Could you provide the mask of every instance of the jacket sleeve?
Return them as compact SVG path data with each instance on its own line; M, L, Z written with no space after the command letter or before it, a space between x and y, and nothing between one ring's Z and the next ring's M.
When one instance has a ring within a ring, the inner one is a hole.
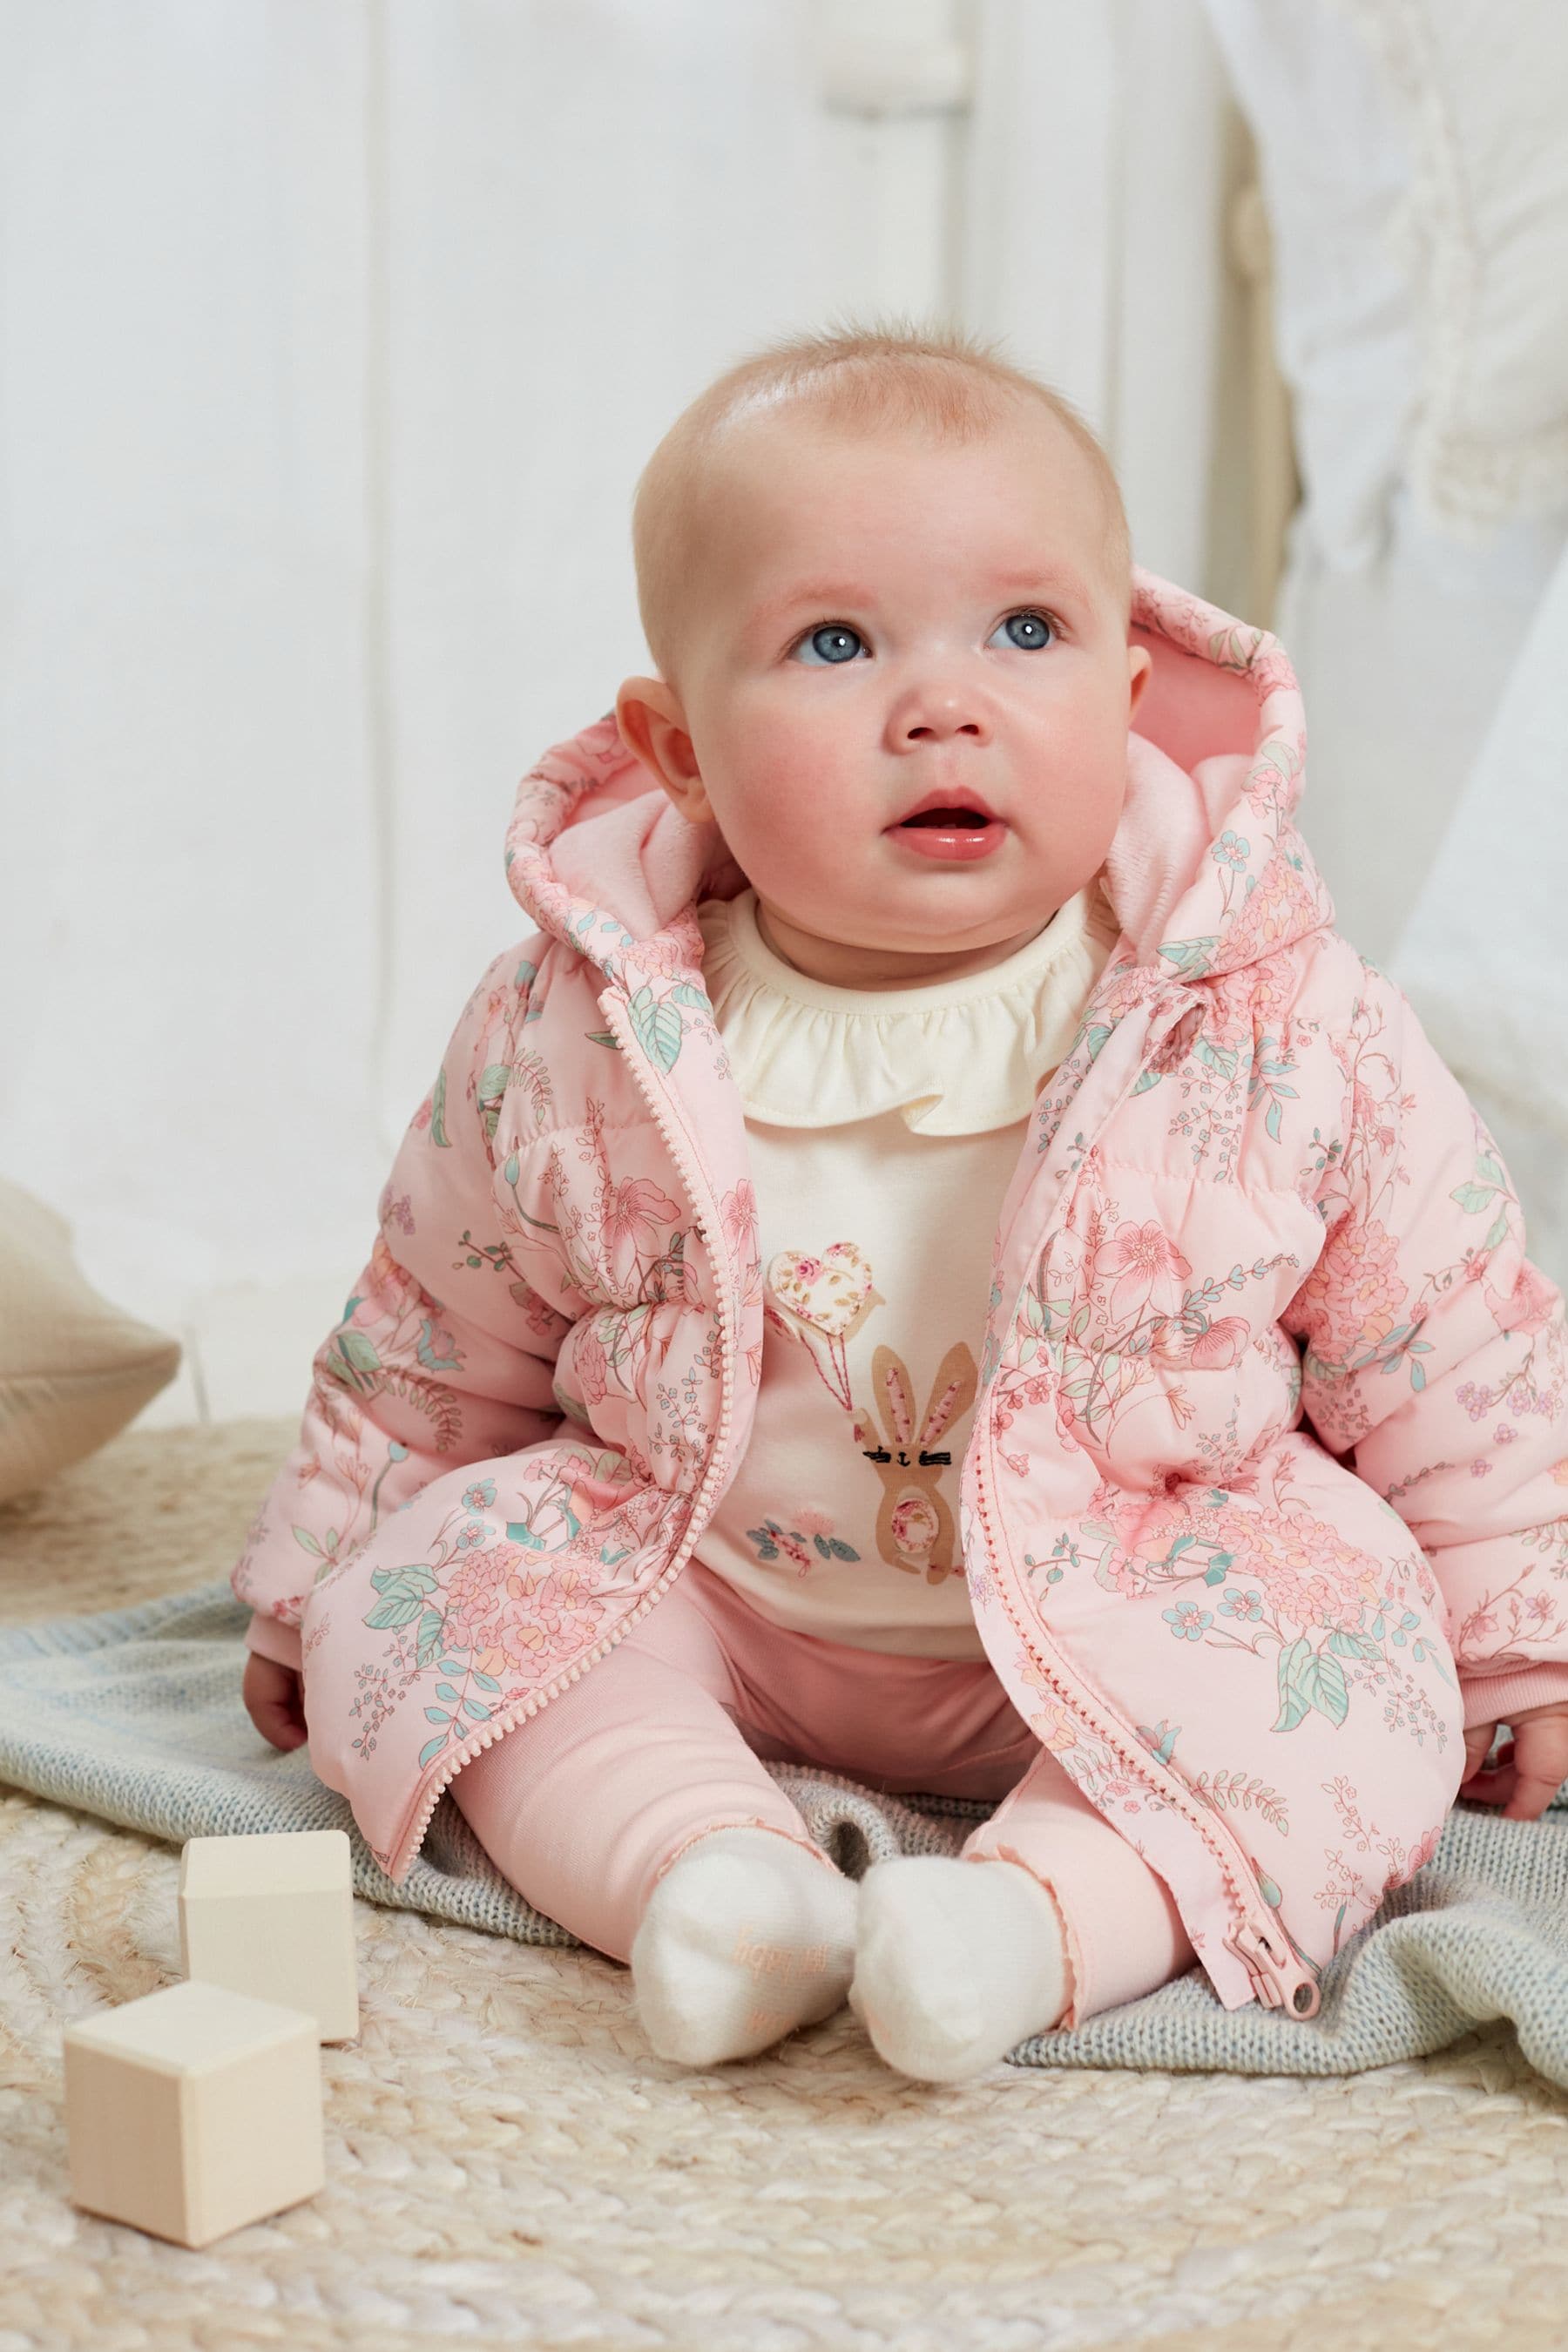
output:
M231 1580L237 1595L253 1608L248 1647L298 1667L300 1615L313 1581L353 1551L437 1474L551 1439L563 1418L552 1389L556 1355L571 1320L529 1284L516 1261L520 1219L505 1211L492 1150L499 1104L516 1055L537 967L514 947L489 964L459 1017L433 1089L412 1118L379 1200L379 1232L340 1319L317 1349L299 1439L264 1498Z
M1357 957L1359 985L1323 1021L1316 1050L1332 1052L1343 1084L1342 1118L1330 1135L1314 1134L1324 1160L1319 1203L1326 1226L1322 1255L1280 1320L1303 1343L1303 1411L1325 1445L1353 1465L1408 1525L1429 1558L1450 1614L1449 1633L1468 1726L1510 1720L1510 1711L1568 1699L1568 1341L1562 1293L1527 1256L1521 1208L1490 1132L1395 982Z

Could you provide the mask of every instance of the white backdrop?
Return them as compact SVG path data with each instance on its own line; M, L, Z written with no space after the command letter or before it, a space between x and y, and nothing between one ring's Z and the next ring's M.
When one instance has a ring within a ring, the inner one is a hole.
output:
M646 665L629 568L629 494L658 434L710 375L761 339L850 311L959 316L1079 401L1116 456L1142 562L1206 589L1212 479L1238 460L1215 436L1225 245L1221 156L1227 84L1254 124L1276 251L1279 362L1292 392L1304 491L1275 618L1305 686L1313 756L1302 819L1349 938L1400 977L1500 1135L1547 1271L1568 1279L1568 1068L1538 1053L1542 1102L1523 1099L1564 876L1521 905L1499 861L1562 800L1552 694L1561 625L1530 633L1568 526L1551 469L1568 395L1552 373L1568 316L1550 155L1525 205L1510 108L1568 103L1568 38L1467 50L1447 15L1426 43L1449 103L1409 105L1408 11L1361 0L0 0L0 1170L65 1212L99 1288L184 1339L186 1369L153 1417L296 1409L311 1351L369 1249L382 1176L474 977L523 927L500 862L514 782L541 749L608 708L621 677ZM1464 418L1483 490L1531 449L1536 504L1467 536L1412 493L1439 422L1411 213L1475 311L1457 345L1514 401Z
M1218 60L1192 0L10 0L0 11L5 656L0 692L5 843L0 934L0 1168L68 1214L94 1283L185 1340L186 1370L156 1416L295 1409L314 1349L368 1252L384 1168L478 971L523 928L500 856L515 780L542 747L602 713L625 674L646 665L629 568L629 494L657 436L707 378L756 341L851 308L954 312L1084 402L1121 458L1142 559L1179 577L1201 573L1217 254Z

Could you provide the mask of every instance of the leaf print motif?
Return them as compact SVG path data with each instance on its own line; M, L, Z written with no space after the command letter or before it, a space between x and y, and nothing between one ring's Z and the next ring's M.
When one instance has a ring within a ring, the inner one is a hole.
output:
M760 1527L745 1530L748 1538L757 1548L759 1560L769 1564L783 1556L791 1560L798 1576L807 1575L814 1565L807 1538L821 1560L859 1561L859 1553L832 1532L832 1518L817 1511L805 1508L795 1515L803 1524L786 1531L776 1518L766 1517Z
M665 1073L673 1067L679 1055L682 1037L681 1012L670 997L656 1000L650 986L645 983L628 1000L628 1009L634 1030L645 1053Z
M1276 1732L1294 1729L1313 1707L1340 1727L1348 1714L1349 1699L1343 1670L1330 1651L1315 1652L1305 1637L1300 1637L1280 1653L1279 1662L1279 1717L1272 1727Z
M436 1590L437 1580L434 1573L421 1563L374 1571L370 1580L383 1598L363 1621L374 1629L403 1626L423 1612L426 1596Z
M500 1105L511 1076L511 1066L505 1062L488 1065L480 1075L477 1090L481 1126L487 1143L493 1144L498 1128Z
M1247 1775L1223 1768L1211 1776L1206 1770L1197 1771L1192 1786L1216 1811L1230 1809L1257 1811L1281 1838L1289 1835L1289 1800L1255 1774Z

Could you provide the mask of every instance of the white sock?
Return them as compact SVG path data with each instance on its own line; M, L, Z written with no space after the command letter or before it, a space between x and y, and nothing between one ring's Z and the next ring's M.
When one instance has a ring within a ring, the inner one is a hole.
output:
M739 1826L713 1831L692 1843L655 1886L629 1952L638 2017L658 2056L704 2067L759 2053L798 2026L826 2018L845 2001L854 1967L858 1885L775 1832Z
M874 1865L861 1881L857 1958L848 2002L887 2064L920 2080L958 2082L994 2065L1019 2042L1057 2024L1069 2002L1071 1973L1059 1912L1046 1887L1019 1864L931 1856L904 1856Z

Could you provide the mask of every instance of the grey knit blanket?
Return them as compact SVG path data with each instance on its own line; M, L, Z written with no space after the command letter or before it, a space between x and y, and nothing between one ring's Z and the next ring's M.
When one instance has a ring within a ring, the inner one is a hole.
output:
M367 1898L529 1942L570 1948L580 1940L531 1908L498 1874L448 1798L439 1803L423 1850L400 1887L370 1857L344 1801L315 1780L303 1749L281 1756L254 1732L239 1699L241 1644L248 1616L224 1582L125 1610L0 1630L0 1780L159 1839L342 1826L353 1841L357 1891ZM1253 2004L1227 2012L1199 1969L1078 2028L1033 2038L1010 2053L1016 2064L1207 2070L1321 2075L1355 2072L1434 2052L1494 2018L1510 2019L1525 2056L1548 2079L1568 2087L1568 1782L1540 1822L1504 1821L1493 1808L1456 1805L1431 1863L1393 1895L1329 1965L1320 2015L1303 2022ZM811 1766L768 1762L766 1768L799 1809L815 1838L850 1876L899 1853L953 1853L990 1804L933 1796L889 1797Z

